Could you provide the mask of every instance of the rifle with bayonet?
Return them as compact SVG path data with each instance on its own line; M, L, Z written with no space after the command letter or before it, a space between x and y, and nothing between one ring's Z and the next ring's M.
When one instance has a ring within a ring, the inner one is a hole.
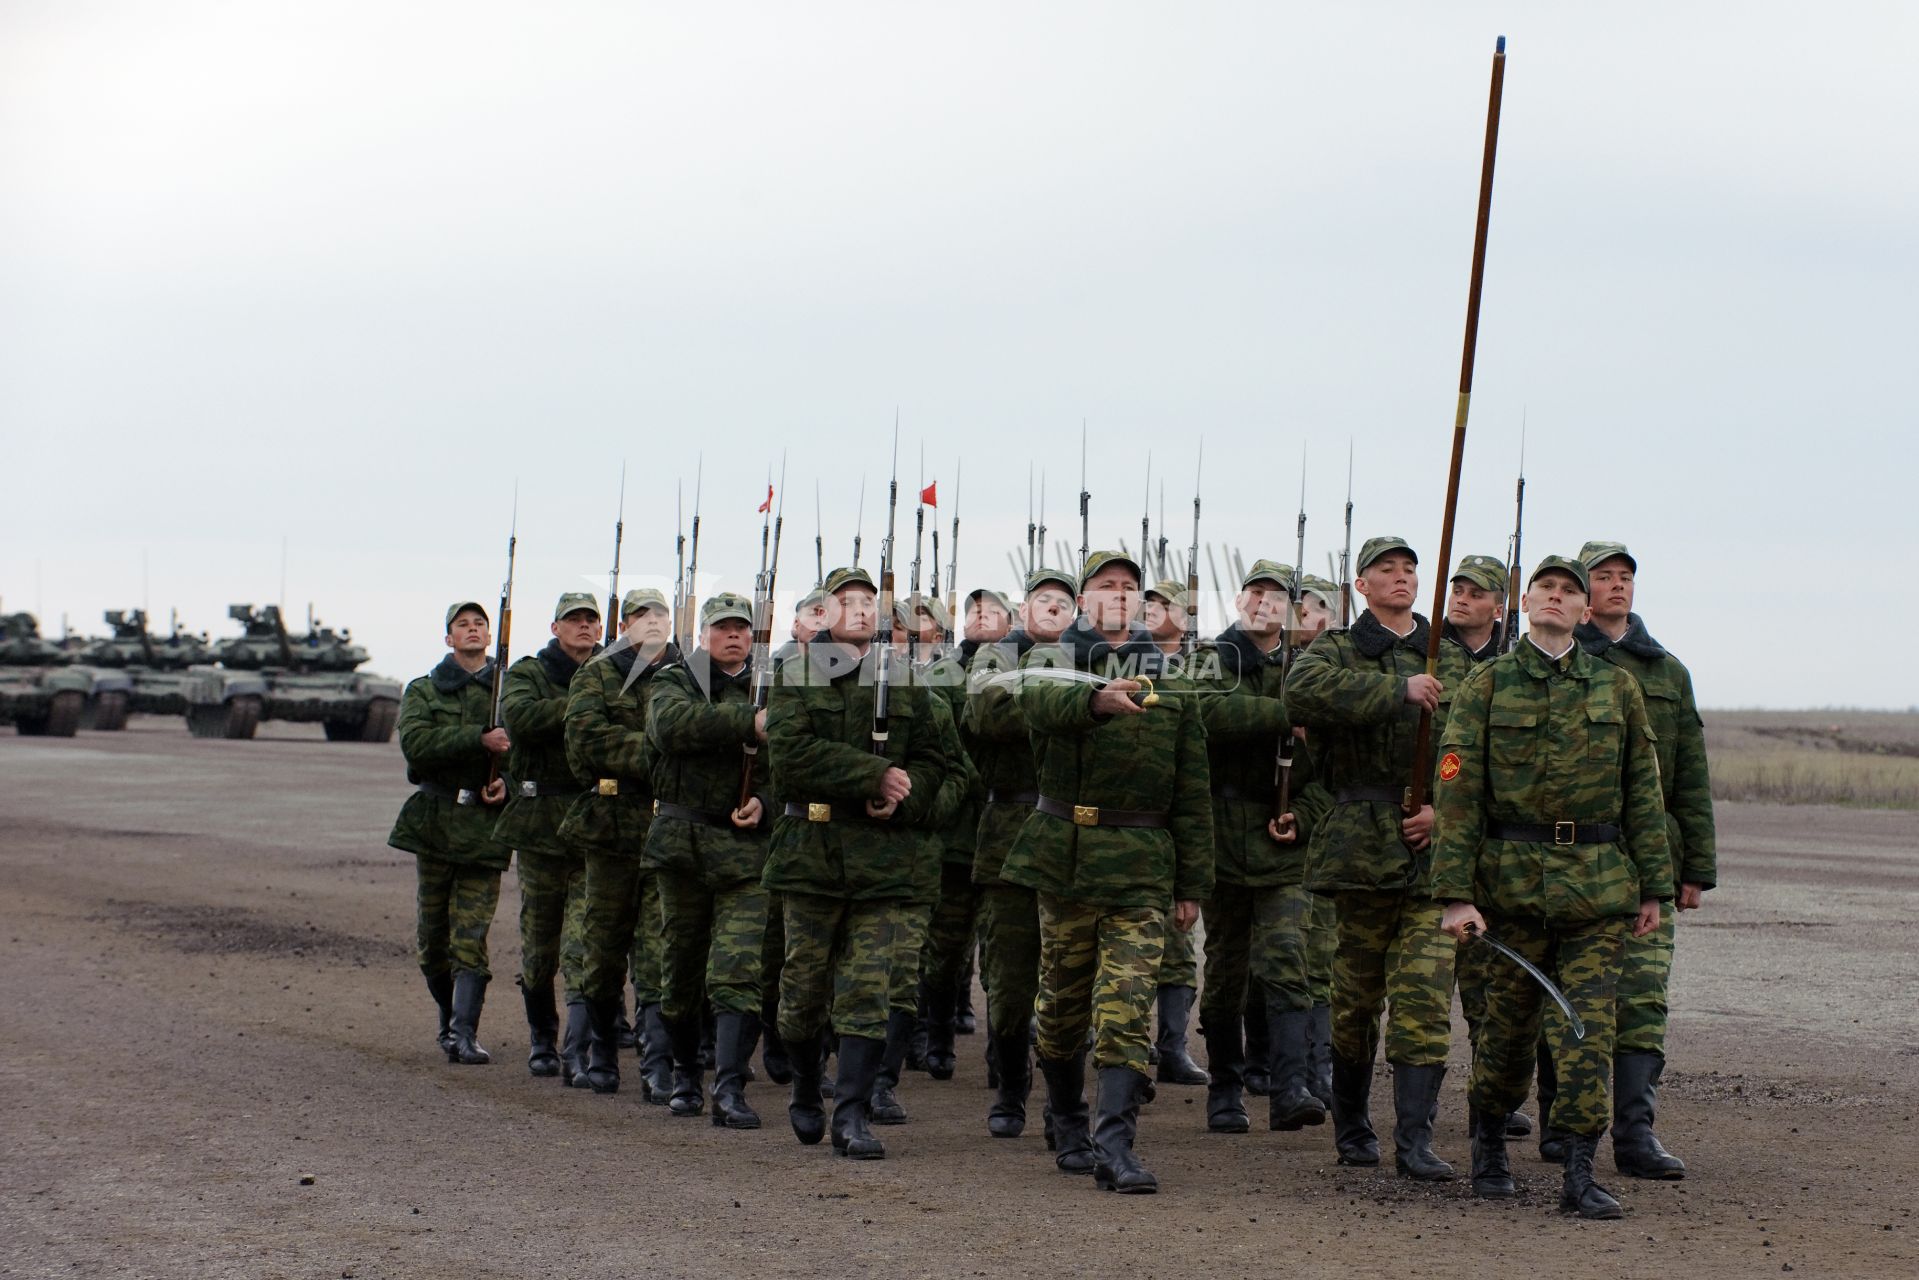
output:
M701 523L700 507L703 478L703 455L697 464L695 503L691 524L691 537L686 577L684 610L675 639L682 654L692 653L697 609L697 570Z
M785 460L783 455L777 507L771 514L770 544L767 522L763 521L761 569L755 580L754 625L752 664L752 704L755 720L766 709L772 678L772 629L779 549L783 528ZM737 810L743 810L753 797L753 772L759 748L756 741L743 744L742 774Z
M1186 605L1187 615L1185 643L1186 652L1191 655L1197 647L1199 623L1198 616L1199 583L1198 576L1199 538L1201 511L1201 476L1203 468L1203 437L1199 442L1195 478L1195 493L1193 501L1193 533L1186 566Z
M916 492L916 531L914 556L910 568L909 618L907 639L909 668L916 669L919 657L919 620L923 606L921 591L921 557L925 526L925 488L922 444L918 488Z
M1142 578L1151 580L1155 575L1151 551L1150 518L1151 486L1151 452L1149 451L1146 466L1145 493L1142 508L1140 550L1141 570ZM1150 585L1150 581L1142 585Z
M815 539L816 559L816 589L823 586L825 574L824 567L823 532L819 486L816 478L816 535Z
M1079 494L1079 511L1082 529L1082 536L1079 552L1079 561L1078 572L1083 575L1090 552L1090 492L1087 487L1087 433L1085 421L1083 419L1082 431L1081 488Z
M1289 680L1293 646L1292 635L1303 629L1305 621L1302 574L1307 517L1305 506L1305 449L1303 445L1300 506L1297 517L1296 552L1293 564L1286 617L1281 630L1280 657L1280 691L1283 703ZM1292 773L1295 757L1295 736L1289 727L1279 738L1276 751L1276 774L1272 816L1274 836L1289 841L1296 837L1296 822L1292 816Z
M1522 434L1519 469L1515 493L1515 523L1508 547L1508 574L1504 623L1501 636L1500 653L1511 652L1516 642L1519 619L1519 600L1521 589L1521 568L1523 513L1525 485L1524 459L1525 453L1525 425L1522 413Z
M609 645L616 640L619 630L619 582L623 536L624 480L626 467L623 459L622 466L618 510L617 509L614 553L609 578L609 596L604 620L605 626L605 643Z
M1350 628L1352 615L1352 581L1351 572L1353 517L1353 443L1349 437L1349 454L1348 483L1344 513L1344 541L1339 560L1338 573L1341 600L1340 607L1340 626L1342 630Z
M960 478L960 462L956 459L953 493L953 515L951 523L951 537L947 570L947 582L946 621L943 627L943 644L950 648L954 642L958 619L957 606L957 557L960 525L958 497ZM936 595L938 587L936 569L934 587ZM937 542L935 546L937 565Z
M510 526L507 569L498 609L498 627L491 679L490 713L488 732L503 726L503 705L505 678L510 655L510 638L513 588L517 543L517 489L516 485L512 522ZM494 754L490 762L487 783L488 790L499 777L504 754Z
M1026 529L1026 563L1021 577L1029 576L1038 566L1037 561L1036 526L1034 518L1033 469L1032 464L1029 460L1028 513L1028 519Z
M886 753L889 725L894 613L894 542L897 501L897 459L898 423L896 415L893 449L892 477L889 481L887 529L882 548L877 624L874 645L877 649L874 694L874 716L870 741L871 754L884 757Z

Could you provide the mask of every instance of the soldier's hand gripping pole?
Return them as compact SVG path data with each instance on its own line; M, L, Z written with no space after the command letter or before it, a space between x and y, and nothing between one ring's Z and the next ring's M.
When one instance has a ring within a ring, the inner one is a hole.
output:
M1493 59L1460 378L1440 546L1435 577L1435 600L1430 620L1426 672L1429 676L1437 673L1451 561L1452 543L1473 377L1506 56L1504 36L1500 36ZM1416 814L1426 803L1432 741L1432 711L1421 709L1412 772L1404 797L1407 815Z

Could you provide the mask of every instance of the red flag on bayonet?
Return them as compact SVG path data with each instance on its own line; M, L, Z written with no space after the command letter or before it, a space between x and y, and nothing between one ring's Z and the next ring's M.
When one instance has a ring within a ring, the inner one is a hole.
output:
M936 493L937 483L936 481L922 490L919 496L919 500L922 505L937 507Z
M770 483L768 486L766 499L756 509L757 513L768 513L770 512L774 491L773 487Z

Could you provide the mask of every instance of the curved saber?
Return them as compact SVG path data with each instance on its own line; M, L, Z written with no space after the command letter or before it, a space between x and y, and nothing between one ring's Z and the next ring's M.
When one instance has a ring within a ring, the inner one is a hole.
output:
M1470 935L1476 940L1485 943L1515 963L1536 982L1568 1018L1575 1040L1585 1039L1586 1031L1582 1021L1565 995L1542 971L1520 954L1485 931L1477 930Z
M990 675L977 674L971 679L972 693L991 687L1016 688L1028 683L1075 683L1089 685L1097 689L1105 688L1113 679L1075 668L1053 667L1014 668ZM1159 705L1154 681L1150 677L1139 675L1130 678L1143 685L1143 690L1132 697L1142 708Z

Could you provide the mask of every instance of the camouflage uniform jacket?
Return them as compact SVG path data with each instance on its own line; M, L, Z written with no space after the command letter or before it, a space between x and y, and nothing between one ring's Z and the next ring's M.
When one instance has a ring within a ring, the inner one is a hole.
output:
M1688 669L1653 639L1637 614L1630 614L1628 632L1616 643L1592 623L1582 624L1574 633L1586 653L1630 672L1639 683L1657 742L1676 883L1696 883L1709 890L1716 884L1716 834L1703 729Z
M979 787L979 776L964 750L954 714L946 697L935 688L929 688L927 703L936 727L942 758L946 761L940 780L937 801L929 816L925 837L925 855L916 866L919 874L912 897L913 902L929 904L937 903L940 887L940 869L944 862L953 860L950 850L953 829L963 818L971 803L970 798Z
M1550 924L1574 924L1633 913L1643 899L1670 900L1673 887L1655 737L1639 687L1611 666L1575 648L1555 662L1527 638L1512 653L1475 669L1462 684L1441 739L1432 893L1436 899L1472 901L1488 914L1542 919ZM1597 845L1492 839L1487 821L1525 823L1617 823L1622 839Z
M752 761L752 791L763 802L762 822L748 831L657 813L648 834L643 860L646 865L698 875L706 884L719 886L758 881L763 872L770 828L764 749L747 758L742 748L759 745L755 731L751 666L731 676L712 668L705 649L696 649L689 661L665 667L650 681L646 734L653 747L651 782L656 801L725 816L738 806L744 760Z
M1036 678L1021 680L1014 696L1031 730L1039 793L1063 804L1163 813L1165 827L1087 826L1034 809L1027 815L1000 872L1006 881L1096 907L1168 909L1175 901L1208 899L1213 893L1215 856L1205 730L1199 714L1200 696L1189 681L1173 676L1158 684L1165 659L1141 626L1122 645L1107 644L1081 618L1054 645L1034 647L1022 661L1022 672L1044 667L1070 667L1100 675L1153 674L1158 687L1159 704L1136 715L1097 717L1090 706L1094 689L1083 683Z
M491 767L491 755L480 743L491 722L492 663L470 674L449 654L429 675L415 679L406 687L398 719L398 732L409 781L421 788L406 800L390 833L388 845L423 856L454 863L505 869L510 859L510 848L493 839L497 811L481 804L459 805L455 797L462 789L477 793L485 787Z
M568 657L555 639L537 654L521 658L508 669L502 697L502 718L512 743L505 768L509 797L495 830L495 838L510 849L553 855L571 852L558 840L557 830L581 788L567 763L564 746L564 721L569 686L581 664ZM538 795L523 795L521 783L535 783Z
M1484 646L1478 649L1470 648L1456 626L1447 620L1443 625L1442 635L1445 640L1458 645L1471 665L1475 666L1500 656L1503 630L1503 622L1498 621L1494 623L1488 640Z
M1415 614L1413 632L1402 638L1385 627L1367 609L1347 631L1325 633L1294 660L1288 691L1288 710L1308 726L1322 778L1334 797L1334 806L1321 822L1308 849L1305 887L1320 892L1347 890L1402 890L1425 897L1429 875L1430 850L1415 852L1401 838L1402 809L1399 801L1384 798L1339 802L1340 794L1350 788L1378 788L1402 794L1412 771L1420 709L1404 700L1410 677L1424 672L1428 632L1427 619ZM1442 642L1438 676L1447 689L1434 719L1435 731L1443 725L1454 686L1467 666L1460 646Z
M856 660L846 647L820 639L782 665L768 701L768 747L774 790L784 804L828 806L830 820L815 822L805 816L776 818L763 884L770 890L854 900L923 899L927 883L938 885L938 856L925 837L940 807L941 785L949 767L926 689L912 682L903 659L892 666L896 678L890 689L888 736L883 757L871 752L876 651ZM903 767L911 781L911 794L886 821L866 816L865 801L879 798L878 784L887 767Z
M677 647L669 643L651 664L636 671L640 651L630 646L610 650L585 664L571 683L565 719L566 761L585 791L571 805L558 836L567 847L632 859L641 857L651 819L652 794L651 771L653 748L645 733L650 683L662 669L681 660Z
M985 784L970 760L970 743L963 732L960 737L961 758L967 759L968 782L959 799L954 818L941 825L943 862L970 866L974 860L978 837L978 826L985 795ZM956 727L962 724L968 694L966 681L968 668L979 646L973 641L961 641L956 647L943 653L925 668L920 678L937 698L944 702Z
M1002 797L1038 792L1038 784L1031 733L1010 686L980 684L991 675L1014 669L1035 643L1023 630L1016 630L1002 641L979 647L969 664L968 691L961 719L962 736L980 779L980 812L973 865L973 881L983 885L1004 884L1000 873L1008 852L1031 809L1031 803L986 803L986 796L995 793Z
M1282 693L1280 652L1265 653L1235 624L1201 647L1195 667L1206 680L1199 706L1205 727L1211 780L1218 886L1261 887L1300 885L1305 873L1306 851L1311 835L1332 806L1331 795L1315 776L1312 754L1307 744L1294 741L1290 803L1298 823L1298 836L1291 845L1274 842L1267 830L1275 795L1276 758L1280 736L1292 731Z

